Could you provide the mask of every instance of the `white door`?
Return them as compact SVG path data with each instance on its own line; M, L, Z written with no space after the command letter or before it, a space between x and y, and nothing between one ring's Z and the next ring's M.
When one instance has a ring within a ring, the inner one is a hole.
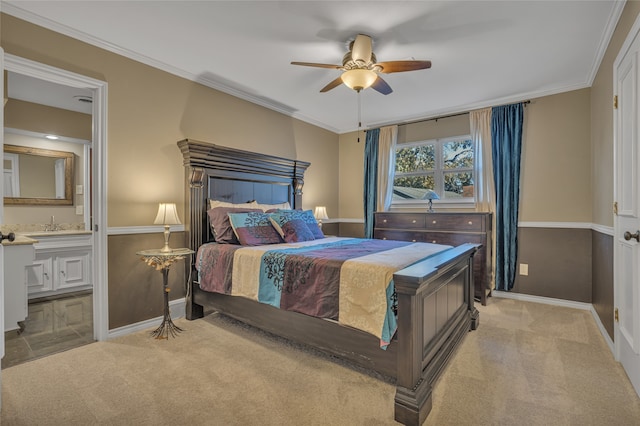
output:
M622 364L636 391L640 396L640 198L640 184L638 180L638 166L640 159L640 72L639 68L640 40L638 36L639 20L631 31L614 64L614 92L617 96L617 110L614 103L614 144L615 156L614 199L617 203L617 215L614 220L614 334L616 357Z
M4 51L0 46L0 72L2 76L3 83L0 86L0 92L2 100L0 103L0 162L3 162L3 154L4 114ZM4 307L4 258L2 245L0 243L0 307ZM0 359L4 357L5 352L4 341L4 334L0 340ZM0 224L4 223L3 216L3 198L0 196ZM0 332L4 333L4 313L0 317ZM1 380L1 369L0 372L0 411L2 407ZM2 180L4 174L0 174L0 188L3 188Z

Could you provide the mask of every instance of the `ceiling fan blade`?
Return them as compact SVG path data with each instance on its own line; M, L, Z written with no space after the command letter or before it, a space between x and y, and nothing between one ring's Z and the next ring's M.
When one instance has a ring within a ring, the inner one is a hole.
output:
M372 88L382 94L387 95L393 92L393 91L389 85L388 85L379 75L373 84L372 84L371 88Z
M291 62L292 65L296 65L314 67L324 68L335 69L342 69L342 65L327 64L319 63L299 62Z
M372 41L370 37L366 35L362 34L358 34L354 40L352 49L351 56L354 61L362 61L367 63L371 60L372 50Z
M322 93L326 92L342 84L342 81L341 76L332 81L320 90L321 94Z
M408 60L406 61L396 61L382 62L375 64L381 67L380 72L385 73L390 73L410 71L425 69L431 68L431 61L415 60Z

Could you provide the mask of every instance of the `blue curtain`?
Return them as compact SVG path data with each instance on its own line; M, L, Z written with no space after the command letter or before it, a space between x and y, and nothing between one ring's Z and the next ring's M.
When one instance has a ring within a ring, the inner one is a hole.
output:
M521 150L524 103L511 104L492 108L492 153L494 177L496 194L496 251L495 286L497 290L510 291L513 287L516 275L517 257L517 243Z
M364 202L364 234L365 238L373 238L374 218L374 212L376 211L377 185L378 144L380 129L373 129L366 132L366 137L364 159L364 192L363 196Z

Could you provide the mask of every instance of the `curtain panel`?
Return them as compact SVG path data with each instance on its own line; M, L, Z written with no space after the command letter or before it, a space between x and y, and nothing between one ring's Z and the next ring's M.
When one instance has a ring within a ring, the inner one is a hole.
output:
M515 281L517 261L517 244L520 174L522 134L524 107L523 103L508 105L492 108L492 155L496 197L496 206L495 221L496 225L495 278L495 289L507 291L512 289Z
M492 141L491 137L492 129L492 125L491 118L492 108L485 108L480 110L471 111L469 115L471 136L476 150L476 162L474 171L476 192L476 211L481 212L488 212L492 213L492 246L487 248L492 254L496 252L495 246L496 240L496 234L495 213L496 209L495 200L495 185L493 171L492 148ZM490 289L495 288L495 255L490 255L492 262L491 268Z
M364 234L365 238L373 238L374 218L374 213L377 208L378 178L377 180L379 140L380 129L372 129L366 131L366 136L364 158L364 191L363 195L364 205Z
M397 140L398 126L394 125L380 128L378 146L377 199L376 211L388 211L391 205L393 193L393 184L395 173L395 157Z

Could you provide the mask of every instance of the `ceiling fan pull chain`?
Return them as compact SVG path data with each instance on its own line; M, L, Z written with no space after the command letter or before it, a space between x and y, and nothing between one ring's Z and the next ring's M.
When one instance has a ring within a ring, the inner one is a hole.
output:
M360 90L358 91L357 92L358 114L358 127L357 132L358 136L357 138L357 142L360 143L360 133L362 125L361 124L361 90Z

